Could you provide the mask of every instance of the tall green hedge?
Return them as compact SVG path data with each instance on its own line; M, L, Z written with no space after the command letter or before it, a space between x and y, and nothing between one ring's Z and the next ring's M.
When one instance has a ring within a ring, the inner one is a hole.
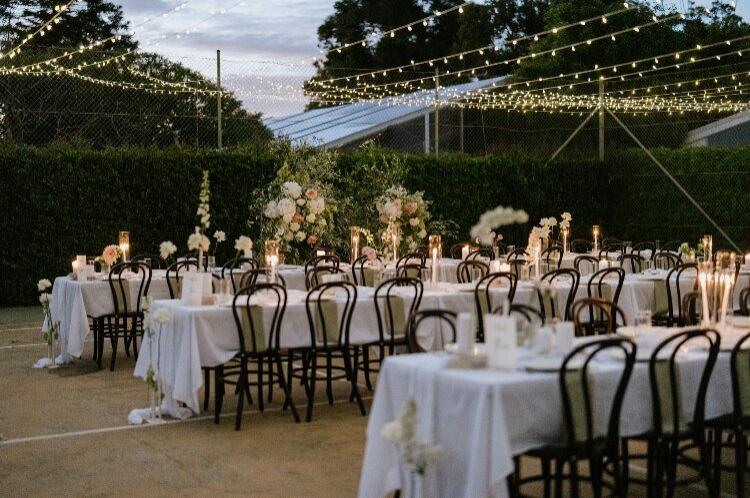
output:
M246 232L253 190L268 183L283 160L266 149L228 152L137 149L107 149L98 151L60 147L44 148L0 147L0 175L2 186L0 306L34 301L36 280L67 272L75 253L98 254L106 244L114 242L120 229L131 230L133 252L156 252L161 241L171 239L184 253L187 236L194 226L201 170L211 170L213 225L227 232L229 240L219 252L219 260L230 257L234 238ZM343 181L339 188L355 200L368 205L374 196L372 174L378 175L378 166L361 175L364 163L398 164L400 176L409 190L425 190L425 197L433 201L432 216L457 222L464 237L481 212L500 204L528 210L532 222L567 211L573 213L573 237L589 237L590 226L599 223L606 235L637 241L657 238L695 241L702 233L714 233L718 244L723 245L718 235L642 153L628 153L610 157L602 164L594 160L545 165L543 161L519 157L497 156L474 158L458 155L432 156L396 154L370 150L344 153L337 157L337 168ZM657 155L739 244L750 244L750 201L746 195L750 169L750 149L657 150ZM508 242L524 245L530 227L522 226L502 230Z

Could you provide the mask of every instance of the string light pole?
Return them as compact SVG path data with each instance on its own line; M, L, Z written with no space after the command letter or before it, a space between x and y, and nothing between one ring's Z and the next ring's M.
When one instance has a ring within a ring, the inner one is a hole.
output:
M604 162L605 135L605 127L604 120L605 116L604 103L604 80L600 78L599 81L599 128L598 149L598 153L599 161Z
M439 91L440 87L439 82L439 71L436 67L435 72L435 154L437 158L439 155L440 129L439 125L440 105L440 98Z
M217 56L216 60L217 68L217 145L219 150L221 150L223 145L222 142L222 101L221 78L221 51L217 49Z

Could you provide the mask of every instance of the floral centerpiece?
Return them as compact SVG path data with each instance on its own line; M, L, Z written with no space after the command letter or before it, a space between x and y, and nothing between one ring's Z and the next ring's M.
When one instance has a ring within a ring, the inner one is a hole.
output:
M391 187L376 200L376 207L382 227L379 233L380 237L383 242L384 252L394 258L393 243L395 241L398 253L411 252L415 251L427 234L426 224L430 218L429 207L429 202L423 199L423 192L408 193L404 187L398 185Z
M45 362L44 359L37 364L41 367L55 368L55 342L59 339L60 321L54 322L51 311L52 296L50 292L52 285L48 279L40 279L37 284L37 289L40 294L39 299L43 311L46 330L43 329L42 336L48 347L48 357Z
M150 296L145 296L143 302L144 321L146 336L149 342L149 364L146 375L146 381L149 401L148 420L152 422L155 421L161 421L162 416L161 409L162 392L159 377L161 372L160 357L160 341L157 335L161 333L161 327L172 319L172 314L170 310L166 308L160 308L152 313L153 298ZM154 353L156 353L156 370L153 361ZM156 345L154 348L154 336L157 336L156 341Z
M237 252L236 257L240 257L242 255L247 258L252 258L253 243L251 238L243 235L236 239L234 247Z
M472 227L470 233L472 239L478 239L482 244L487 245L493 244L495 236L494 229L508 225L526 223L528 220L528 214L522 210L516 210L510 207L499 206L482 214L477 224Z
M195 232L188 237L188 250L196 252L199 270L202 271L203 267L203 255L208 252L211 244L210 240L206 234L211 225L210 202L210 189L209 172L204 169L199 198L199 203L196 214L199 218L199 225L195 227Z
M177 249L176 245L170 241L165 241L160 244L159 251L161 259L169 263L172 259L174 254L176 253Z
M263 226L262 231L265 239L277 239L284 249L299 256L306 254L319 243L328 238L332 227L333 215L333 208L314 183L310 183L302 185L295 181L286 181L281 184L276 196L266 204L263 215L267 222Z
M110 268L120 261L124 261L124 254L121 248L118 245L112 244L105 247L101 255L94 260L100 264L100 271L103 273L108 273Z

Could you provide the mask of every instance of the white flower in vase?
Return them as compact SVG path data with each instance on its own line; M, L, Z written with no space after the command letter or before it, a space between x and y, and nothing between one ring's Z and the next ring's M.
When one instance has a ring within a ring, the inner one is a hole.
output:
M253 246L253 242L249 237L245 236L240 236L235 242L235 249L239 252L248 253L252 250Z
M170 258L177 250L176 245L170 241L165 241L160 244L159 250L161 259L166 260Z
M221 243L226 241L226 235L224 231L216 231L213 236L215 240L216 238L217 243Z
M493 242L492 233L493 229L503 226L528 222L528 214L522 210L516 210L510 207L499 206L482 214L477 224L473 226L470 232L472 239L479 239L483 245L491 245Z
M39 292L43 292L52 287L50 280L46 279L40 279L37 284L37 288Z

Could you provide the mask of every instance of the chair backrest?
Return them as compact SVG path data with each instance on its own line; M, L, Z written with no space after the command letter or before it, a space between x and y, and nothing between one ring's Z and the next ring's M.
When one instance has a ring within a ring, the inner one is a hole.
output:
M410 252L401 257L397 262L396 267L397 268L408 264L413 265L417 264L424 267L426 263L426 258L425 254L418 252Z
M474 247L472 244L467 242L462 242L464 243L459 243L455 244L450 248L449 252L451 259L462 260L462 253L463 247L468 246L469 248L469 253Z
M408 264L404 264L396 268L396 277L408 277L423 280L423 271L427 268L423 265L419 264Z
M532 324L536 322L539 325L544 325L545 319L543 313L536 308L525 304L511 304L509 312L510 316L515 316L524 320ZM505 313L502 304L493 310L493 314L500 314Z
M142 253L144 254L139 254L133 257L130 261L140 261L147 262L152 269L166 269L166 261L162 259L159 255L150 254Z
M351 319L357 299L357 287L351 283L343 281L322 283L309 290L305 301L309 327L313 348L328 348L349 347Z
M683 326L689 326L698 325L700 322L700 316L699 312L700 308L698 304L702 298L700 292L695 291L685 294L682 298L681 304L680 325Z
M623 270L629 270L629 273L640 273L644 271L647 259L639 254L632 253L630 254L621 254L618 258L620 265Z
M425 352L425 349L420 346L418 339L418 330L423 321L430 319L437 321L440 325L440 329L443 334L443 339L445 343L445 337L443 327L447 327L452 342L456 342L456 326L457 314L453 311L438 309L426 309L424 310L419 310L411 314L407 331L407 348L410 353L418 353Z
M541 282L553 286L556 281L570 280L571 285L564 303L563 320L569 320L571 307L578 290L580 279L580 274L574 269L565 268L549 271L541 277ZM557 318L557 309L556 296L554 291L552 292L550 306L546 305L545 297L541 290L537 289L537 294L539 299L540 307L547 319L552 318ZM548 307L551 315L547 316Z
M665 251L664 250L655 252L653 257L654 267L662 269L671 269L679 265L681 261L679 256L669 251Z
M507 254L508 252L508 245L504 243L499 240L495 240L494 247L498 248L498 254L503 255Z
M750 338L750 332L738 340L732 350L730 360L730 368L732 383L733 405L733 410L735 426L740 426L740 424L750 416L750 350L746 346Z
M474 290L474 294L477 317L477 336L480 341L484 341L484 334L483 315L490 313L494 309L491 296L491 288L505 285L508 289L507 301L512 304L515 295L518 279L516 275L510 272L494 272L483 276L477 283Z
M460 283L468 283L472 282L478 278L481 278L485 276L489 273L489 266L485 263L481 261L468 259L459 263L456 270L457 281Z
M152 271L150 266L142 261L132 261L116 264L111 268L108 277L109 285L114 305L115 315L125 315L140 314L142 310L142 298L147 295L150 287ZM127 271L138 274L139 279L130 279L122 274ZM136 285L138 290L133 298L131 286Z
M393 343L396 338L405 334L409 318L420 306L423 293L423 283L419 280L407 277L399 277L382 281L375 290L374 301L379 334L381 343ZM404 297L411 300L408 306Z
M341 275L342 279L345 279L347 275L345 271L336 266L316 265L307 270L305 276L305 284L308 291L318 286L322 283L322 275L331 275L336 274Z
M249 354L258 355L270 351L278 351L280 347L280 334L281 324L286 310L287 298L286 288L276 283L256 283L242 288L236 294L232 303L233 314L238 334L241 355ZM263 307L253 303L253 296L262 294ZM268 313L272 314L270 322L265 318ZM269 305L269 301L273 301L273 305Z
M570 448L584 447L589 452L593 449L595 444L603 441L606 454L616 452L620 441L619 432L622 405L626 389L632 373L636 355L636 345L625 337L609 337L581 345L572 350L565 358L558 374L564 412L564 421L567 438L567 443ZM600 413L596 406L592 389L591 380L598 377L589 373L589 367L597 356L605 352L610 353L614 351L620 351L624 359L623 365L607 418L607 429L604 436L598 436L595 413Z
M323 266L339 268L340 266L340 259L336 256L332 254L328 254L320 256L316 256L312 258L305 263L304 270L306 276L309 270L318 266Z
M700 433L704 430L706 394L710 378L720 348L720 334L714 329L691 329L673 334L654 348L649 360L649 380L651 385L654 428L657 436L668 435L685 430L690 423L690 429ZM682 409L683 399L681 392L682 387L676 359L680 349L688 343L692 343L697 346L704 346L708 342L708 352L696 394L692 420L685 420Z
M233 291L236 294L238 289L244 287L241 283L241 280L245 273L250 270L255 270L259 268L259 264L255 259L242 256L238 256L225 263L221 270L220 277L223 280L229 277Z
M619 238L609 237L602 239L602 247L607 248L612 248L612 252L620 249L622 245L622 242Z
M590 252L593 248L593 244L591 241L583 239L573 239L570 243L571 252L581 254L585 254Z
M742 289L739 296L740 312L743 316L750 316L750 308L749 304L750 300L750 287L745 287L747 288Z
M577 300L572 307L572 313L576 336L587 336L616 333L618 326L618 318L622 325L627 325L627 321L621 308L616 304L606 299L591 297ZM582 318L583 313L587 313L588 320Z
M494 252L491 248L486 247L482 248L476 249L470 252L466 259L467 260L477 260L480 258L486 258L490 260L494 260L495 256L494 257Z
M676 324L680 324L680 320L682 316L682 298L683 292L680 284L683 279L683 274L686 272L690 273L695 272L691 277L697 285L698 267L697 263L687 263L685 264L679 264L669 271L666 278L666 286L668 306L668 327ZM672 285L671 284L673 277L675 281L675 292L677 300L677 310L674 309ZM695 283L693 287L695 290Z
M360 286L367 286L368 284L365 272L365 267L369 259L368 255L362 255L356 259L352 264L351 268L353 279L354 284ZM382 258L378 254L377 259L378 262L382 263Z
M264 268L257 268L244 271L240 277L237 289L240 289L261 283L269 283L269 279L270 273L268 269ZM277 272L276 277L276 283L287 289L286 282L282 275Z
M555 269L561 267L564 251L563 247L558 245L552 245L547 248L541 253L541 258L542 262L546 264L549 269L551 265L555 265Z
M596 257L591 255L586 254L578 256L574 259L574 268L581 274L588 274L596 272L598 268L599 261ZM582 265L584 268L582 269Z
M656 251L656 244L652 241L645 241L643 242L639 242L633 245L631 249L631 254L641 256L645 258L651 259ZM644 253L648 255L644 257Z
M665 243L658 245L656 249L660 251L678 251L679 247L680 247L681 243L680 241L670 241Z
M181 293L181 273L188 271L192 267L198 270L198 264L197 260L191 259L184 259L173 264L166 270L166 277L171 299L176 299L180 297Z

